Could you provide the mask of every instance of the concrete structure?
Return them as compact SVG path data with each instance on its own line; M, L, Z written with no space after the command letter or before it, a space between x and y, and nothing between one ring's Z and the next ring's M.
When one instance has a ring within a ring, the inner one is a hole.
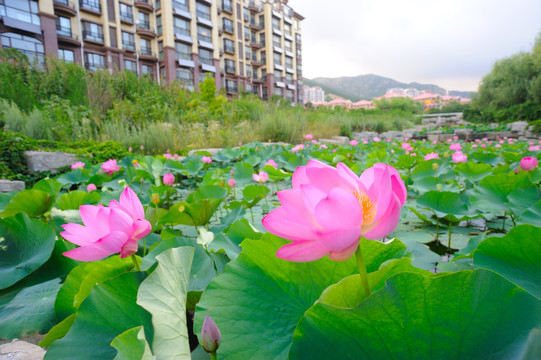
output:
M323 89L321 87L317 86L311 87L307 85L303 85L303 100L305 104L309 102L313 104L317 102L324 102L325 100L325 93Z
M32 62L43 62L46 55L78 63L91 71L107 68L112 72L126 70L149 76L164 84L179 80L191 89L196 88L207 72L213 76L218 89L224 88L229 96L242 91L252 92L265 100L274 94L296 103L303 103L301 22L304 18L290 7L287 0L56 0L1 0L0 5L0 34L2 47L15 48L25 53Z

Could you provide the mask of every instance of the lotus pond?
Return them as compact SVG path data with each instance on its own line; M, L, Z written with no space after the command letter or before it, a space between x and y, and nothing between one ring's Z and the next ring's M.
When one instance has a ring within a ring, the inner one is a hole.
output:
M169 154L151 157L136 154L104 164L77 164L70 172L36 183L31 189L0 195L0 338L11 339L34 333L47 334L40 345L47 348L46 359L315 359L541 359L541 169L536 166L540 148L538 143L511 140L439 143L375 141L339 146L308 142L294 146L254 143L222 151L213 156L205 152L179 160ZM355 203L331 184L335 176L355 178L361 175ZM135 229L119 250L102 240L121 241L117 226L125 221ZM306 231L296 219L316 222L318 240L308 245ZM309 194L309 181L330 189L325 195ZM208 354L198 342L219 342L218 350ZM328 173L320 175L307 175L310 165ZM90 243L99 236L99 249L83 250ZM301 192L282 191L293 187L302 190L305 197L294 199ZM108 213L109 222L100 224L100 213ZM337 248L349 237L356 241ZM217 327L208 327L207 314Z

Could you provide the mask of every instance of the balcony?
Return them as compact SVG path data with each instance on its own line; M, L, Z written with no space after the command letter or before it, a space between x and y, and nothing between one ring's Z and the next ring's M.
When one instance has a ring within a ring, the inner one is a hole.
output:
M77 46L80 46L80 41L79 41L77 36L72 33L71 28L67 27L62 27L57 25L56 27L56 31L59 44L60 43L65 43Z
M235 74L236 70L235 72L235 68L234 64L233 66L230 65L229 67L226 63L225 70L226 73Z
M256 42L250 42L250 47L254 49L256 49L256 50L261 48L261 44L260 44Z
M137 34L150 37L156 37L156 34L155 29L151 28L149 23L147 22L141 22L137 24L136 29Z
M128 52L134 52L136 51L136 47L134 42L124 42L123 40L122 44L122 48Z
M258 12L262 10L262 8L261 8L254 3L256 2L252 0L249 2L248 9L248 10L254 12Z
M85 69L89 71L94 72L101 70L105 68L105 66L101 64L97 64L91 63L86 62L85 65Z
M122 11L118 14L120 14L120 18L121 22L131 24L133 24L133 14L130 12L122 12Z
M224 48L224 52L231 54L235 54L235 50L234 46L225 46Z
M151 49L146 47L141 47L139 53L139 59L143 60L156 61L158 60L157 55L153 53Z
M234 34L234 31L233 26L224 26L223 29L223 31L230 34Z
M262 65L263 64L256 59L252 59L251 64L254 67L261 67Z
M88 42L95 43L101 45L103 45L104 41L104 37L103 33L92 32L92 31L87 30L83 30L83 39Z
M54 0L53 3L54 8L55 12L56 12L70 16L75 16L77 15L77 11L75 5L67 0Z
M134 3L135 7L137 7L137 8L149 11L153 11L154 10L153 3L151 0L136 0Z
M252 30L257 31L261 30L260 26L252 20L250 23L249 28Z
M227 13L231 15L233 15L233 6L231 1L227 2L228 1L223 1L222 4L222 11Z
M80 0L80 11L84 11L97 16L101 16L101 4L99 0Z

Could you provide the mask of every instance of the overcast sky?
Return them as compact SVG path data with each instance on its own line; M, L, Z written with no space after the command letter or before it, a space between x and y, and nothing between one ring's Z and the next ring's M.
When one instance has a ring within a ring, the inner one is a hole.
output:
M490 71L495 61L521 51L530 51L536 37L541 31L541 0L311 0L290 0L289 5L306 19L302 22L303 50L303 76L309 78L351 76L374 74L408 83L413 81L436 84L448 90L476 91L481 78Z

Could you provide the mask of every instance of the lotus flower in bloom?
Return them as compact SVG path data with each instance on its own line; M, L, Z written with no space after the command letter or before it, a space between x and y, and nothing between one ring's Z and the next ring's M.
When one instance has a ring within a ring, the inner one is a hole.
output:
M166 173L163 177L163 181L164 185L170 186L174 184L175 180L175 178L173 174L171 173Z
M116 159L110 159L103 163L102 162L101 168L103 171L109 175L111 175L115 172L119 170Z
M91 183L87 185L87 192L89 192L89 193L93 191L96 191L97 189L96 185L92 183Z
M520 168L525 171L533 171L538 166L538 162L537 158L531 157L525 157L521 159L520 164Z
M63 254L70 258L81 261L98 261L118 252L122 258L132 255L137 251L138 241L148 235L151 231L151 224L144 217L144 208L134 191L127 187L120 196L120 201L112 200L108 207L89 205L81 205L80 213L84 226L79 224L71 223L63 225L64 231L60 233L63 238L81 247L68 251Z
M425 155L424 159L426 160L439 159L439 155L437 153L431 152L433 153L430 153L426 155Z
M264 183L268 181L269 176L266 172L260 171L259 174L253 174L252 176L254 181L261 183Z
M462 146L458 143L452 143L449 147L450 150L453 151L458 151L462 150Z
M348 143L353 146L359 145L358 144L358 142L356 140L352 140Z
M278 166L273 159L268 160L264 165L266 166L269 165L275 168L279 167Z
M228 184L230 187L234 187L236 186L236 182L234 178L233 180L232 178L228 180Z
M210 164L212 161L211 157L205 156L203 156L201 160L201 161L205 163Z
M281 191L277 193L281 206L264 217L262 223L269 232L292 241L278 250L277 257L287 260L299 262L316 260L328 254L331 260L344 261L351 257L358 245L361 236L370 239L380 239L392 232L398 223L401 209L405 202L407 194L405 186L397 171L391 166L383 164L376 164L367 170L359 177L341 162L335 168L316 160L310 160L307 165L296 169L292 178L292 189Z
M73 170L79 168L83 169L85 165L85 164L86 163L82 162L79 161L71 165L71 169Z
M306 134L305 137L305 139L310 141L311 140L313 139L313 135L311 134Z
M452 156L453 162L458 163L466 162L467 160L467 155L464 154L460 151L458 151L452 154Z

